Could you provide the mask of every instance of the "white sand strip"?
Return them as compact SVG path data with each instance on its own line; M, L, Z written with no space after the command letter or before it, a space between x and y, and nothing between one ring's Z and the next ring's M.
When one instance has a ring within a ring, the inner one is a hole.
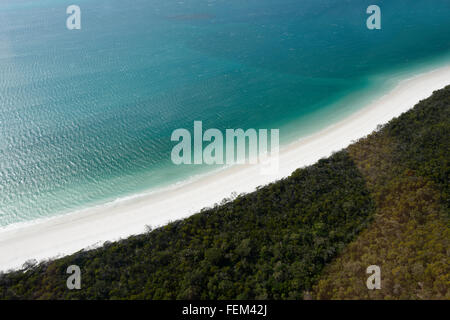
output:
M26 260L33 259L39 260L73 253L84 248L101 245L104 241L112 241L145 231L145 225L158 226L168 222L187 217L205 207L218 203L233 192L251 192L257 187L289 175L297 168L313 164L318 160L346 147L352 142L371 133L379 124L383 124L413 107L417 102L430 96L434 90L440 89L450 84L450 65L431 72L419 75L411 79L403 81L391 92L340 122L331 126L324 130L282 148L280 154L280 171L274 176L261 176L258 166L235 166L201 177L195 181L164 191L120 202L107 206L94 208L14 228L7 228L0 232L0 271L20 267Z

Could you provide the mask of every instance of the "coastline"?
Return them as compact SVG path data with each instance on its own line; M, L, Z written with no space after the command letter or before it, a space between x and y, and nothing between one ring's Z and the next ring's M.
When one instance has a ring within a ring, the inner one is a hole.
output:
M344 148L354 141L371 133L379 124L383 124L411 108L421 100L431 95L433 91L443 88L450 83L450 65L433 71L424 73L401 82L390 92L340 121L318 132L282 147L280 151L280 171L274 176L259 175L259 166L235 166L216 171L189 182L146 195L100 207L96 207L78 212L23 225L16 228L0 230L0 270L4 271L8 269L20 267L24 262L30 259L42 260L73 253L84 248L92 248L100 245L105 241L112 241L145 231L145 225L158 226L187 217L230 196L232 192L240 193L254 191L256 187L263 185L290 175L294 170L314 163L318 160Z

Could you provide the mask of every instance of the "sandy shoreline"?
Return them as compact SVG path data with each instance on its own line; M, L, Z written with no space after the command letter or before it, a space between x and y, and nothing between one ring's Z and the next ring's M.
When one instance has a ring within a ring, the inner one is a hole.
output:
M146 225L157 226L168 222L187 217L205 207L218 203L233 192L239 193L252 191L257 187L290 175L295 169L312 164L321 158L329 156L332 152L340 150L356 140L371 133L379 124L383 124L413 107L418 101L428 97L436 90L450 84L450 65L436 70L419 75L411 79L403 81L389 93L343 120L315 134L297 141L280 149L280 171L274 176L261 175L259 166L247 166L231 167L168 190L117 203L109 206L93 208L74 214L65 215L12 229L0 230L0 271L20 267L26 260L33 259L42 260L47 258L70 254L84 248L99 245L105 241L111 241L144 232Z

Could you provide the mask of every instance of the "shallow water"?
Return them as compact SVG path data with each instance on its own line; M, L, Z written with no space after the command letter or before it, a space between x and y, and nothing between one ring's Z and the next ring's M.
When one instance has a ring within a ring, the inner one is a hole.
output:
M402 0L376 1L382 11L382 30L366 29L366 8L374 1L310 0L239 0L205 1L133 0L128 2L115 0L75 1L82 9L82 29L69 31L66 27L66 3L59 1L3 0L0 4L0 226L69 212L174 183L213 168L202 166L174 166L170 160L172 130L179 128L192 129L194 120L202 120L205 128L281 128L280 139L283 144L319 129L364 105L363 101L388 89L409 72L448 60L450 49L450 2L446 0Z

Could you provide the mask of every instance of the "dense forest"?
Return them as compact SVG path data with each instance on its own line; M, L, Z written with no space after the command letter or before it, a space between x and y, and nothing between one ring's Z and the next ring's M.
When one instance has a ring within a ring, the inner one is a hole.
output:
M450 299L450 195L449 191L450 169L450 86L437 92L430 98L420 103L411 111L392 121L380 131L373 134L348 148L348 152L367 182L367 186L376 204L375 221L354 240L335 261L326 267L320 281L315 287L315 297L321 299ZM365 269L370 265L380 265L382 272L382 290L367 291Z
M106 244L99 249L84 251L53 261L25 265L22 270L0 275L0 299L358 299L450 299L450 222L449 218L450 86L416 105L412 110L393 120L369 136L328 158L306 168L296 170L290 177L260 188L253 193L240 195L213 208L207 208L194 216L119 242ZM368 290L366 286L366 267L373 264L381 266L382 290ZM68 290L66 269L71 265L79 265L82 273L82 290Z

